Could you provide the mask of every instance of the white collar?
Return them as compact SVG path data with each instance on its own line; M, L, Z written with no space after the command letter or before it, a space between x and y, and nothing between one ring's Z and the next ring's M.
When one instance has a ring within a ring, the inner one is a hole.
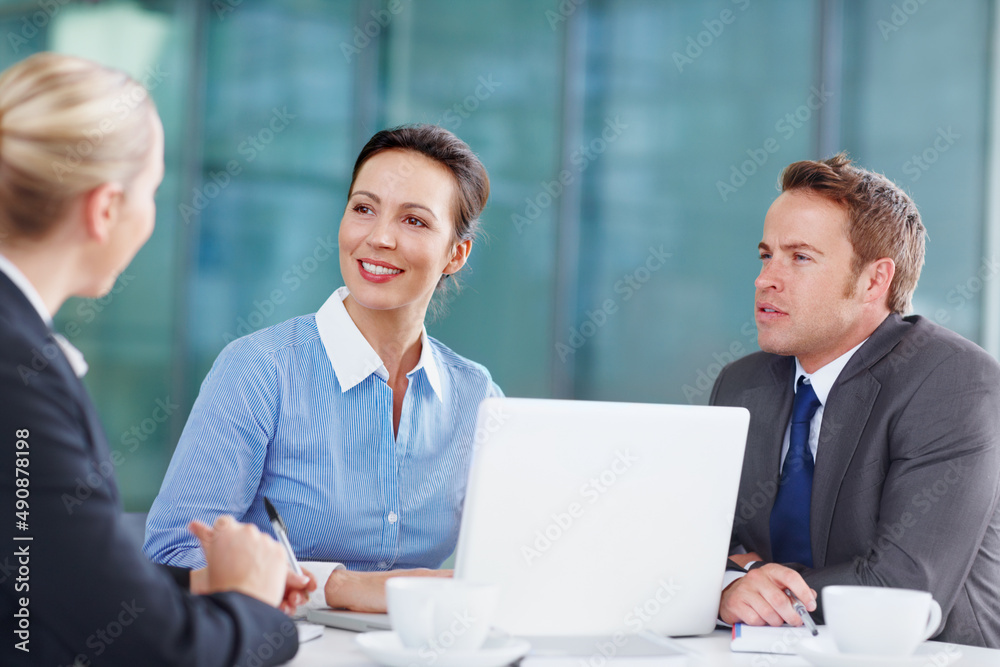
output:
M387 382L389 376L383 362L354 323L343 304L350 291L345 285L336 290L316 313L316 323L321 340L344 394L374 373ZM440 400L442 394L439 370L425 327L421 332L421 355L414 369L407 374L408 379L422 367L430 385Z
M30 281L17 266L0 253L0 272L3 272L21 291L38 313L44 323L50 327L52 326L52 315L48 310L42 298Z
M24 275L22 271L7 258L0 253L0 271L8 277L21 291L46 325L51 330L53 325L52 316L49 312L42 298L28 278ZM62 350L77 377L83 377L90 369L82 353L63 336L57 333L52 332L53 337Z
M796 370L793 380L793 392L799 377L805 376L813 388L822 405L826 405L827 399L832 388L843 369L857 351L867 340L866 339L836 359L810 374L805 372L798 359L795 360Z

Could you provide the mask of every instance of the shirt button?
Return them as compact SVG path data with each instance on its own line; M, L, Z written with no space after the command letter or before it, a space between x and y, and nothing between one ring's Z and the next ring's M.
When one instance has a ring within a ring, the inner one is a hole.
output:
M388 565L385 561L382 561L378 563L378 567L381 569L385 569L389 566Z
M398 517L396 513L394 512L390 512L387 517L387 519L390 524L394 524L397 521Z

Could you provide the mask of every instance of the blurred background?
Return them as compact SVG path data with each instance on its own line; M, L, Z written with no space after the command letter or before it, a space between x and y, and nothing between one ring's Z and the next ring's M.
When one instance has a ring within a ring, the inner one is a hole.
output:
M457 133L480 155L492 178L492 195L461 291L427 329L454 350L487 366L507 395L704 404L722 364L756 349L752 299L761 227L784 165L846 150L863 165L886 174L914 196L929 231L927 259L914 309L997 353L1000 343L998 132L995 2L909 0L164 0L134 1L2 0L0 4L0 67L44 49L75 54L126 70L152 90L167 134L166 177L158 195L157 231L106 298L66 303L55 326L84 352L92 367L86 379L122 463L118 472L127 510L146 511L156 493L203 377L226 342L317 308L341 282L335 245L353 161L368 137L384 127L413 122L437 123Z

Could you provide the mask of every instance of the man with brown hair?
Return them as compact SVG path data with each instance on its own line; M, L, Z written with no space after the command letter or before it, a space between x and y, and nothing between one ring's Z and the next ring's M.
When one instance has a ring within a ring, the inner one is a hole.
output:
M729 623L802 624L783 591L790 588L823 621L816 592L834 583L929 590L944 610L938 640L1000 648L1000 510L1000 365L977 345L919 316L905 317L923 264L925 228L911 199L887 178L857 167L843 154L821 162L807 161L791 164L782 175L782 193L768 210L759 247L762 266L756 281L755 316L761 350L726 366L714 385L711 404L748 407L751 419L734 525L731 558L738 577L721 593L720 618Z

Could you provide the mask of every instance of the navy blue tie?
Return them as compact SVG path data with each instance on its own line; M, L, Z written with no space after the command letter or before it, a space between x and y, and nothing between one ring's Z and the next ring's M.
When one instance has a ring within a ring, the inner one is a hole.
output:
M799 563L808 567L813 565L810 538L810 509L814 462L809 446L809 433L810 423L821 403L811 385L804 382L805 377L800 377L793 404L789 444L780 479L780 484L770 518L770 531L773 561L780 563Z

